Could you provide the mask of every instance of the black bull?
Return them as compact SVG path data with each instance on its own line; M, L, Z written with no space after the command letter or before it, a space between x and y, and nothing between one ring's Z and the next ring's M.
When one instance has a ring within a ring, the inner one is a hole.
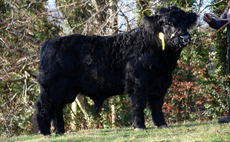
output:
M172 81L172 73L176 66L178 59L183 47L188 44L190 40L190 36L187 30L190 26L196 22L197 16L195 13L186 13L180 9L172 6L173 7L161 8L156 16L144 17L142 20L142 25L134 29L127 32L118 34L111 36L86 36L75 34L63 37L57 37L45 42L41 49L40 62L40 71L38 79L40 86L40 96L35 106L36 110L33 119L34 127L44 135L50 135L51 120L56 132L60 134L64 133L63 107L68 103L72 103L75 99L77 94L80 93L90 97L94 101L96 112L99 111L105 99L115 95L127 94L131 101L132 119L133 125L135 129L141 129L145 128L144 119L144 110L148 102L152 114L152 118L155 124L159 127L163 127L167 126L163 116L162 107L165 94ZM159 39L159 32L164 33L165 47L162 47L163 41Z

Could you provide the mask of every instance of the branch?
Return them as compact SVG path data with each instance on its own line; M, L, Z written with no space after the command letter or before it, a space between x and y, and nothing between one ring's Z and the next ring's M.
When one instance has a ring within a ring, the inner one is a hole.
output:
M20 93L16 93L10 100L4 103L1 107L2 108L8 103L15 99L15 97L19 94L21 93L19 92Z
M201 11L199 11L197 15L199 15L207 8L211 6L217 5L218 4L224 1L225 0L222 0L218 2L210 5L205 6Z
M6 43L5 42L2 38L0 38L1 42L0 40L0 46L5 47L9 49L10 49L10 46Z
M109 6L109 3L107 4L101 8L99 9L97 10L99 11L97 11L90 17L85 21L80 24L73 27L72 29L78 28L79 27L83 25L92 19L98 14L104 10L105 8Z
M226 21L230 20L230 18L224 19L222 19L216 15L211 13L207 13L219 20Z
M123 12L124 11L120 10L121 13L124 17L127 23L127 27L129 27L126 29L130 30L131 30L131 29L128 18Z
M10 83L14 82L18 82L25 81L23 80L27 78L25 76L17 79L10 79L8 80L0 79L0 82L10 82Z
M7 26L6 30L7 30L13 25L14 19L14 13L13 9L11 9L12 15L10 24Z
M218 2L210 5L205 6L201 11L199 11L197 15L200 16L201 13L207 8L211 6L217 5L218 4L224 1L225 0L222 0ZM218 16L214 15L216 14L208 13L219 20L227 21L230 20L230 18L224 19L220 19ZM189 32L190 34L197 28L200 23L200 21L198 21L195 27Z
M37 4L48 1L46 0L41 0L38 2L32 2L28 4L24 5L20 7L17 5L18 6L12 6L12 3L13 2L8 1L4 1L9 4L12 9L18 9L16 10L20 9L28 7L27 8L27 9L33 4ZM13 3L15 5L17 4L15 3Z
M34 38L28 36L22 35L24 34L19 33L12 29L12 31L8 31L11 33L17 36L22 38L23 39L27 42L32 42L33 44L41 46L43 42L40 41Z
M84 97L80 95L82 94L78 94L75 100L76 102L77 100L77 103L82 111L86 119L87 118L88 120L89 116L89 115L85 109L84 103L81 101L83 101L82 97Z
M14 68L7 70L4 69L4 71L0 72L0 75L14 71L23 67L23 65L21 64L16 64L18 65L14 65Z

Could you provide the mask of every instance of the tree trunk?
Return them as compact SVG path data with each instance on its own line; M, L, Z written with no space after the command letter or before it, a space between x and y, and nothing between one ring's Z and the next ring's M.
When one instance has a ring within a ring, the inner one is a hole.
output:
M110 34L111 35L119 33L118 32L118 23L117 8L117 0L110 0L110 11L109 11L111 19L110 20L110 24L111 26L109 35Z
M76 120L74 119L77 115L77 106L79 106L80 110L83 112L85 120L87 121L88 120L92 117L89 116L93 116L94 119L97 116L93 115L96 113L92 112L92 110L90 106L87 101L86 97L84 95L80 94L78 94L75 100L72 104L71 109L72 107L72 115L71 113L73 120ZM73 121L72 122L71 126L73 130L76 130L76 121ZM90 127L89 125L88 127Z
M72 103L71 108L72 110L71 114L72 118L71 126L72 130L76 130L76 122L74 118L77 116L77 104L76 100Z
M106 14L107 16L106 9L106 1L104 0L92 0L93 5L94 5L96 10L95 13L96 13L95 18L95 28L98 29L97 33L95 34L104 35L106 34L105 22L106 20Z

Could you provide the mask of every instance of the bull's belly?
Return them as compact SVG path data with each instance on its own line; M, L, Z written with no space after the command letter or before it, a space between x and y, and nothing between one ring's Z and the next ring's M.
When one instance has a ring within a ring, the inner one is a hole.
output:
M103 76L92 75L84 76L86 77L81 76L81 78L78 82L78 84L77 84L81 92L89 95L89 96L93 95L98 94L109 96L120 95L124 93L124 83L122 77L117 75L107 74Z

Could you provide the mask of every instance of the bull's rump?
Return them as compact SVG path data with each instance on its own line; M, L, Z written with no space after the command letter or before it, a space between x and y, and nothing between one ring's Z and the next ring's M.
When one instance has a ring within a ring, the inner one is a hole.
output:
M110 95L118 95L124 93L124 65L119 54L118 49L112 49L112 41L109 37L93 36L73 35L68 36L53 38L43 45L41 52L40 78L44 80L38 80L41 86L49 86L57 82L60 78L68 78L68 84L72 84L71 88L77 88L78 91L87 95L96 94L110 93ZM91 90L87 89L91 87Z

